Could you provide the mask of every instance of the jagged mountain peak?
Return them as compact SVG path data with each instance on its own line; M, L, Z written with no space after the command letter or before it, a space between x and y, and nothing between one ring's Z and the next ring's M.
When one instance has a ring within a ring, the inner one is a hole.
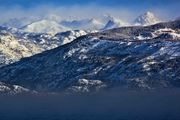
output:
M142 15L141 15L137 18L135 19L134 24L137 25L150 25L155 24L161 21L154 15L155 14L149 11L147 11L147 12Z

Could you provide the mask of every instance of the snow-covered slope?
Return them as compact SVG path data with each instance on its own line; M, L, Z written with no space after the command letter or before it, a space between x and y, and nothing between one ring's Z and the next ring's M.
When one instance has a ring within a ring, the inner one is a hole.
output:
M20 29L26 32L42 33L48 33L55 34L59 32L64 32L70 30L70 29L59 24L55 21L48 20L44 19L44 20L37 21L23 27Z
M28 57L33 55L37 53L39 53L43 50L37 46L38 45L31 43L33 42L24 41L20 41L14 36L10 33L4 30L3 30L1 31L0 32L0 66L2 66L6 64L9 64L13 62L17 61L22 58L24 57Z
M0 69L0 81L9 84L23 86L31 90L51 92L67 91L71 90L74 91L89 92L109 88L119 87L122 88L145 89L170 88L180 87L180 68L178 67L180 63L180 39L178 38L155 37L148 39L138 39L135 37L141 35L144 37L152 37L152 33L157 33L160 37L164 30L162 29L171 29L175 31L177 35L179 35L180 21L173 21L175 22L162 23L150 26L139 26L118 28L98 33L95 33L81 37L70 43L52 50L24 59L18 62ZM161 31L160 35L157 31Z
M79 37L87 34L91 32L89 32L81 30L76 30L72 31L60 32L59 33L52 35L53 34L43 33L21 33L17 35L19 40L22 41L30 41L34 43L44 50L45 52L45 50L49 50L57 47L71 42L78 37Z
M161 21L153 14L154 13L147 11L149 12L147 12L135 19L134 24L135 25L143 25L143 26L155 24Z

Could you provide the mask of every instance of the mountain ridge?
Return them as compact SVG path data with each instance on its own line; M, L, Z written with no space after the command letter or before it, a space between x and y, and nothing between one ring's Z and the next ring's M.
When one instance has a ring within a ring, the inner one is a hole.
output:
M175 40L172 38L158 37L164 35L164 32L169 32L169 30L158 32L157 31L167 28L175 30L179 35L178 30L180 27L180 21L172 21L174 22L161 23L150 26L136 26L112 29L103 32L95 33L80 37L69 43L49 51L47 51L29 58L22 59L21 61L15 63L1 68L0 71L0 81L10 84L16 84L32 90L50 92L68 91L70 90L78 92L86 91L87 92L97 91L100 89L119 87L124 88L147 89L168 88L179 87L180 85L178 77L180 72L180 69L176 67L180 62L180 52L179 45L180 47L179 37ZM148 39L145 37L150 37L151 33L156 33L157 36ZM143 35L144 39L137 39L139 35Z

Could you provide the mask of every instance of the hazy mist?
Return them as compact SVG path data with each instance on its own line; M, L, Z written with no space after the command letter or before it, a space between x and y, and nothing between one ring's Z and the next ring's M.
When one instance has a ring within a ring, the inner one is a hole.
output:
M54 14L59 16L63 19L73 19L90 18L92 17L99 18L103 17L105 15L110 14L118 18L128 22L132 22L135 18L147 11L151 11L155 13L156 16L163 20L167 20L174 19L178 17L178 13L177 11L174 15L174 11L173 9L159 8L147 8L137 9L129 8L125 6L123 7L115 7L99 6L94 4L90 4L88 5L81 5L63 6L43 5L38 6L29 8L26 9L22 7L17 5L18 6L4 7L0 6L0 10L2 14L1 13L0 19L0 23L5 22L10 19L16 18L31 17L39 17L39 18L48 16L49 15Z

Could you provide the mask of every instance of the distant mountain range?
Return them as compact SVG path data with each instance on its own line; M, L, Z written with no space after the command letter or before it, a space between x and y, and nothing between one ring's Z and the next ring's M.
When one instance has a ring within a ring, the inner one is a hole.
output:
M44 33L48 33L55 34L59 32L63 32L71 30L91 30L89 31L98 30L103 30L115 28L124 26L143 25L151 25L160 22L160 20L151 12L146 12L146 13L140 16L133 21L135 22L130 23L114 17L110 15L104 16L104 17L100 19L94 18L83 19L73 20L65 20L60 18L62 17L55 15L50 15L43 18L33 18L35 17L18 19L17 18L13 19L10 20L3 24L2 25L6 27L12 27L20 29L20 30L25 32Z

